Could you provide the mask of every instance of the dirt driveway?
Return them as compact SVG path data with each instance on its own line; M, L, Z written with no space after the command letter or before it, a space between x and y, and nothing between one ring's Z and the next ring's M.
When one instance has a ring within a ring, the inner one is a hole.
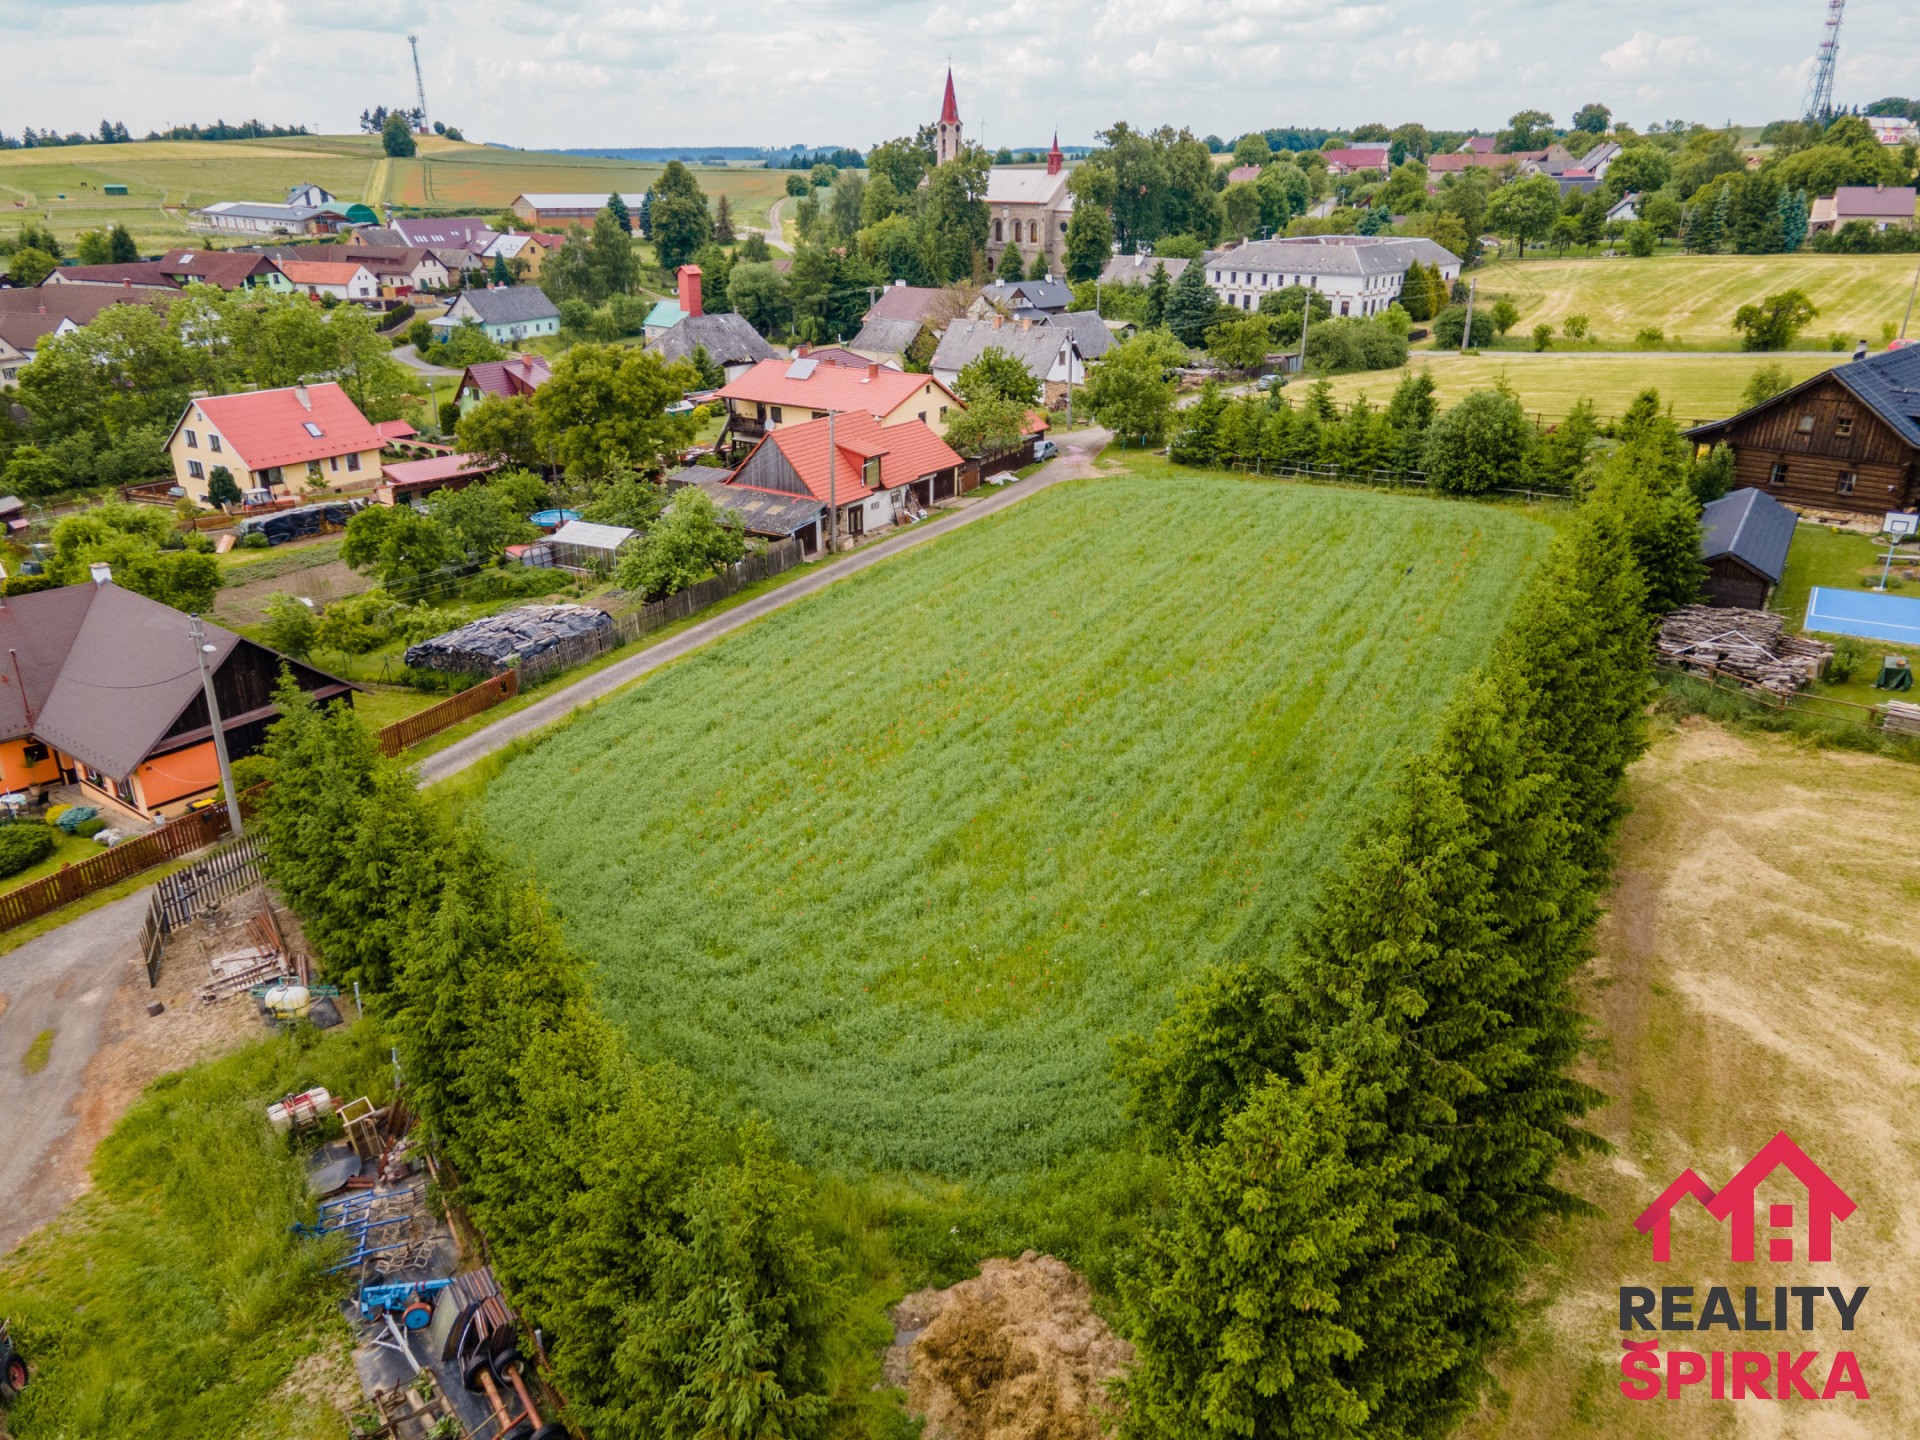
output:
M192 993L205 978L184 964L166 966L158 990L149 990L137 940L149 894L145 890L84 915L0 957L0 1185L0 1255L55 1215L85 1187L92 1151L147 1083L165 1072L185 1067L254 1033L253 1015L243 1003L201 1008ZM160 1017L148 1017L145 1006L157 998L167 1007Z

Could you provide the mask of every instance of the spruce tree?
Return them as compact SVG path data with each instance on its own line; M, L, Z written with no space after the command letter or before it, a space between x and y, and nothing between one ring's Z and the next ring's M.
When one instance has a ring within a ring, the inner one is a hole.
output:
M1201 261L1195 260L1188 263L1170 289L1165 303L1164 323L1183 344L1196 347L1204 343L1205 333L1212 325L1218 302L1206 281Z
M735 243L736 237L735 227L733 223L729 198L723 191L717 196L713 225L713 241L718 244L729 245Z
M995 273L998 280L1002 282L1017 282L1026 278L1024 259L1016 245L1008 243L999 257Z

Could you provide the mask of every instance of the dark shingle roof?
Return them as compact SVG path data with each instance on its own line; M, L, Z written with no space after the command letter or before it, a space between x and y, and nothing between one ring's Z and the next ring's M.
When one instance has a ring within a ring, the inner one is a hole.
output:
M775 492L754 487L729 484L720 479L695 481L720 507L736 515L748 533L774 537L791 536L826 515L825 503L811 497Z
M462 299L482 322L496 324L557 318L559 312L551 300L537 286L520 285L485 289L470 289L462 293Z
M1703 559L1734 557L1777 584L1782 577L1797 521L1795 512L1758 489L1742 488L1703 506L1701 552Z
M1907 443L1920 448L1920 345L1909 346L1836 367L1830 373L1901 435Z
M1015 309L1024 308L1063 312L1072 301L1072 289L1063 281L1050 279L994 283L983 288L982 297L997 308Z
M1072 332L1083 360L1090 362L1104 356L1114 345L1113 334L1100 315L1092 311L1078 311L1048 316L1041 322L1053 328L1065 329Z
M696 347L704 347L713 363L721 365L753 363L777 357L778 353L743 317L735 312L685 317L645 346L668 362L691 357Z

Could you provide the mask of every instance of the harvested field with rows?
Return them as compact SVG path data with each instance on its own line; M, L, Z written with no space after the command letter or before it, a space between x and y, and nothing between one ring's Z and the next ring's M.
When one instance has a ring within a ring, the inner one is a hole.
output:
M1111 1140L1121 1121L1112 1039L1153 1026L1186 980L1210 962L1279 945L1322 869L1376 803L1396 755L1423 746L1456 680L1483 657L1549 531L1532 517L1491 507L1186 474L1118 477L1051 490L991 520L869 571L700 652L584 715L508 766L487 790L481 811L489 828L539 875L574 942L600 965L602 1000L650 1056L672 1056L771 1121L800 1159L813 1164L979 1178L1028 1170Z

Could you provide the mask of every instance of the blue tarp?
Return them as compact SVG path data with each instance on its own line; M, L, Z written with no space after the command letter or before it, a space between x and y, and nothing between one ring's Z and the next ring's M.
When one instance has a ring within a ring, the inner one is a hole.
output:
M1851 636L1920 646L1920 599L1910 599L1875 591L1857 591L1815 587L1811 592L1804 627L1807 631Z

